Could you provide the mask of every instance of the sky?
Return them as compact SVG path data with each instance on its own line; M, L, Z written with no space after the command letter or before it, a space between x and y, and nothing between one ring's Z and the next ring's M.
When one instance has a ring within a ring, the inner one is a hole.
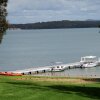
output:
M100 0L7 0L9 1L8 4L7 8L8 14L7 19L9 23L17 23L15 24L22 23L27 23L44 22L50 21L67 20L85 20L89 19L100 20Z

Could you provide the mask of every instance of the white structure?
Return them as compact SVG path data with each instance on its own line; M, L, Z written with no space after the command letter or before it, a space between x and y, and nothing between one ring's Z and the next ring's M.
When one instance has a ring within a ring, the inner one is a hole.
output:
M51 70L52 71L63 71L65 68L65 66L61 65L55 65L57 66L53 66Z
M100 62L100 57L98 60L99 64Z
M93 63L98 61L98 60L96 56L84 56L86 57L81 57L81 61L79 62L84 63Z
M94 67L98 66L99 60L96 56L84 56L86 57L81 57L81 61L80 62L82 63L82 67L86 68L89 67L87 68Z
M96 67L97 65L97 63L87 63L82 65L84 66L82 67L87 68Z

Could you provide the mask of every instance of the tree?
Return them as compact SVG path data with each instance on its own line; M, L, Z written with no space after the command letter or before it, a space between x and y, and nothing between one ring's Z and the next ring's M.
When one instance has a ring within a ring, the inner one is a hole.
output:
M7 12L7 10L6 9L8 0L0 0L0 42L1 42L3 35L3 34L6 30L8 28L8 24L6 20Z

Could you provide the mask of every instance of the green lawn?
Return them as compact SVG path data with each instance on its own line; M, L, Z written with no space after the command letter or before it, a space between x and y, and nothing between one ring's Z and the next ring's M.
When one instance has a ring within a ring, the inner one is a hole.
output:
M0 76L0 100L100 100L100 86L99 84L100 82L87 83L75 84L69 82L65 82L61 81L59 83L59 78L55 81L50 78L53 81L46 81L46 79L50 79L45 77L43 81L43 76L41 82L41 77L38 78L38 80L36 80L36 77L31 76L12 77Z

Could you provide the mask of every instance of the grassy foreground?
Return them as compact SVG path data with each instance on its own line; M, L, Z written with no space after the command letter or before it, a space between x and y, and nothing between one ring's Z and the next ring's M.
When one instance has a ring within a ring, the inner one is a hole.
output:
M40 77L28 76L24 76L14 77L16 76L10 77L4 76L0 76L0 100L100 100L100 79L83 79L67 78L47 77Z

